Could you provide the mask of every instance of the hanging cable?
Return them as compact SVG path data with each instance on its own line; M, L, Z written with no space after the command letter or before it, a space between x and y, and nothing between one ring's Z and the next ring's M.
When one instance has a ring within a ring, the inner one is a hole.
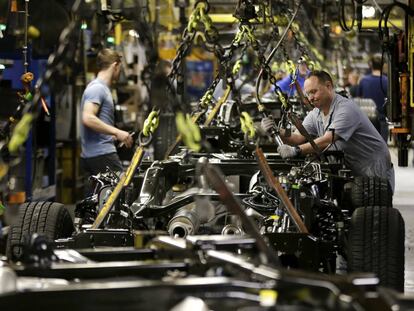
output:
M398 2L394 2L386 7L383 10L379 20L379 24L378 29L379 33L379 37L385 46L389 43L389 35L388 22L389 16L394 7L399 7L405 11L403 12L407 15L412 16L414 15L414 10L412 9L408 6L402 3Z
M295 19L302 4L302 2L300 2L297 7L293 15L285 29L276 45L266 59L264 64L260 71L256 81L256 96L257 104L260 105L262 104L260 100L260 84L265 70L269 70L269 64L276 52L285 38L292 24ZM270 78L269 76L270 80L272 76L270 72ZM271 81L272 83L276 81ZM276 86L275 82L275 86L276 88Z
M355 23L355 5L354 1L351 1L352 7L352 15L351 24L349 27L347 24L345 10L345 0L341 0L340 3L339 15L338 17L340 26L343 31L348 32L352 31L353 28Z

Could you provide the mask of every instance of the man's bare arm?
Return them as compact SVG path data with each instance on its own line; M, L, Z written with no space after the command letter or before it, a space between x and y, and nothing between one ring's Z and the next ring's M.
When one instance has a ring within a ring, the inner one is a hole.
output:
M82 113L82 121L85 126L97 132L109 135L113 135L119 141L124 143L126 147L132 147L132 139L128 132L121 130L102 121L97 116L100 107L96 104L91 102L85 102Z

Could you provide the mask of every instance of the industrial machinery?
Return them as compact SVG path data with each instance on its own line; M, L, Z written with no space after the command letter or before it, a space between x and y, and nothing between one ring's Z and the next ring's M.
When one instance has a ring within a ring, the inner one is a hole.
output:
M125 248L103 248L75 250L57 249L40 236L34 236L25 246L26 257L21 265L0 266L0 280L1 284L0 301L3 306L12 306L17 310L49 308L68 310L87 308L93 310L110 310L121 306L125 310L203 310L211 309L230 310L267 310L271 309L290 310L393 310L397 307L401 310L409 310L412 300L386 288L378 287L378 279L372 275L334 276L283 269L265 262L261 257L254 239L236 236L189 236L184 239L161 236L151 241L147 249Z
M168 235L181 238L193 235L252 235L242 218L246 216L252 220L257 231L266 238L272 249L284 266L333 273L338 269L338 257L348 262L348 271L376 272L383 284L402 291L404 283L404 223L399 212L392 208L392 193L386 180L375 178L354 178L339 160L330 163L304 160L286 161L276 157L265 160L260 148L255 151L259 159L238 157L234 154L180 154L167 160L150 163L142 163L139 174L135 175L132 183L120 191L117 200L113 201L113 196L120 182L120 177L111 172L92 177L96 184L93 194L76 205L74 224L62 204L47 202L31 202L21 206L19 221L11 227L8 249L9 258L15 261L22 259L24 241L34 233L44 234L55 241L55 246L76 249L106 246L132 246L141 247L156 235ZM217 182L211 183L208 177L211 166L218 167L226 177L227 184L222 186L231 190L238 199L241 214L229 208L228 202L222 200ZM278 181L269 182L269 175L272 171L278 174ZM101 218L104 209L110 201L114 202L105 217ZM263 165L268 165L270 172L265 169ZM103 219L97 227L97 219ZM336 154L328 156L339 158Z
M288 270L266 263L260 256L254 239L235 236L189 236L185 239L161 236L151 241L148 249L122 248L101 248L77 250L61 250L55 248L41 236L34 236L26 245L27 260L21 265L1 266L0 282L4 285L0 294L0 301L3 306L23 310L29 308L58 308L64 310L87 308L93 310L118 308L121 304L124 310L183 310L202 310L210 308L225 310L265 310L274 309L289 310L293 308L299 310L393 310L398 306L399 310L408 310L414 301L393 291L377 286L378 280L372 275L332 276Z
M290 20L274 21L271 1L246 1L238 1L234 16L239 24L230 46L224 48L210 17L208 1L196 1L188 23L182 23L182 37L169 75L170 107L155 102L137 138L138 145L127 169L123 172L108 171L89 178L94 186L92 192L77 204L72 218L64 205L56 202L34 201L20 205L18 220L10 226L7 247L8 266L0 267L0 281L11 285L0 292L0 304L5 305L19 303L24 308L60 307L63 299L68 302L63 308L72 309L88 303L88 309L110 309L121 304L127 309L180 309L183 305L192 310L216 309L235 310L278 308L282 310L296 309L393 310L398 306L402 311L410 302L384 286L402 292L404 288L404 222L398 210L392 208L392 192L386 180L379 178L356 177L345 167L342 153L315 149L315 154L307 158L283 160L257 134L252 120L271 114L284 128L304 130L299 120L311 107L303 92L296 98L289 98L279 91L269 63L275 53L290 65L285 46L280 45L289 32L301 55L316 68L319 54L304 47L302 33L292 25L302 3L287 11ZM201 38L202 44L218 58L218 72L191 115L185 96L184 69L186 57L196 38ZM144 154L153 139L161 110L167 110L176 116L178 136L163 160L144 161ZM241 65L237 58L243 58L249 49L255 52L259 70L254 101L243 101L235 86ZM59 57L63 55L80 25L80 19L73 22L62 39ZM55 74L65 61L51 58L46 78ZM274 87L274 98L267 103L263 95L269 84ZM221 80L224 95L215 101L212 95ZM272 33L255 36L255 29L271 25ZM112 23L118 16L107 7L103 11ZM278 128L269 135L279 143ZM176 1L183 15L186 1ZM334 273L369 273L339 276ZM113 1L113 8L122 8L120 3ZM315 146L312 137L305 133L305 137ZM404 129L402 139L408 138L404 121ZM279 26L287 24L282 34ZM43 287L37 289L41 277ZM24 142L23 136L16 149ZM409 83L402 78L401 85Z

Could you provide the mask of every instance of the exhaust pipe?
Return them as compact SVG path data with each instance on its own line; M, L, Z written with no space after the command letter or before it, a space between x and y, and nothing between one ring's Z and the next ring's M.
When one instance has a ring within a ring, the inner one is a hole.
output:
M224 226L221 232L222 235L242 235L245 233L244 232L241 226L241 221L239 217L235 215L229 215L227 219L228 219L228 221L227 225Z
M193 209L188 209L187 207L179 210L177 212L169 222L168 225L168 231L170 236L184 238L188 235L192 235L197 232L200 225L200 221L198 216Z
M224 226L221 233L223 235L243 235L243 232L242 228L236 225L232 224L227 224L229 225Z

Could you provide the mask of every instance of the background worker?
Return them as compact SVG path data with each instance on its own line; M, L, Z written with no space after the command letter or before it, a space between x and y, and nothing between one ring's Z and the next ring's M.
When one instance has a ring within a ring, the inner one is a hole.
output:
M106 171L106 166L115 171L122 171L122 164L117 153L115 145L115 140L129 148L133 145L133 140L129 133L119 129L114 126L114 104L110 88L119 79L121 68L121 56L115 51L106 48L100 51L97 56L97 63L98 73L96 78L88 84L83 94L81 102L81 165L86 172L91 175Z
M289 97L295 95L297 91L296 88L295 84L292 84L293 79L293 75L289 74L282 79L277 82L277 84L283 92L287 94ZM297 68L295 72L296 76L296 79L300 86L303 91L305 80L309 73L309 70L307 65L306 62L301 59L298 61L298 65ZM272 85L272 91L275 91L273 90L273 86Z
M315 142L322 151L332 143L340 150L344 152L345 163L352 171L355 176L379 177L388 179L392 191L394 191L394 171L387 145L367 117L353 101L335 93L331 76L326 71L312 71L305 81L304 90L310 101L316 107L304 118L303 125L310 135L316 137ZM282 132L282 139L285 143L277 148L282 158L294 157L303 154L313 153L313 148L300 133L296 132L289 137L284 137ZM264 130L268 132L274 125L273 119L264 118L261 123Z
M348 73L347 79L347 83L346 88L350 96L354 98L355 96L356 98L358 90L359 82L359 75L357 71L353 70L352 71Z
M386 76L381 74L382 68L382 58L380 54L376 54L371 58L370 63L371 73L363 77L359 83L357 90L356 97L366 98L370 98L375 102L379 120L380 126L380 134L386 142L388 138L388 124L386 119L385 104L385 97L387 96L387 92L388 80Z

